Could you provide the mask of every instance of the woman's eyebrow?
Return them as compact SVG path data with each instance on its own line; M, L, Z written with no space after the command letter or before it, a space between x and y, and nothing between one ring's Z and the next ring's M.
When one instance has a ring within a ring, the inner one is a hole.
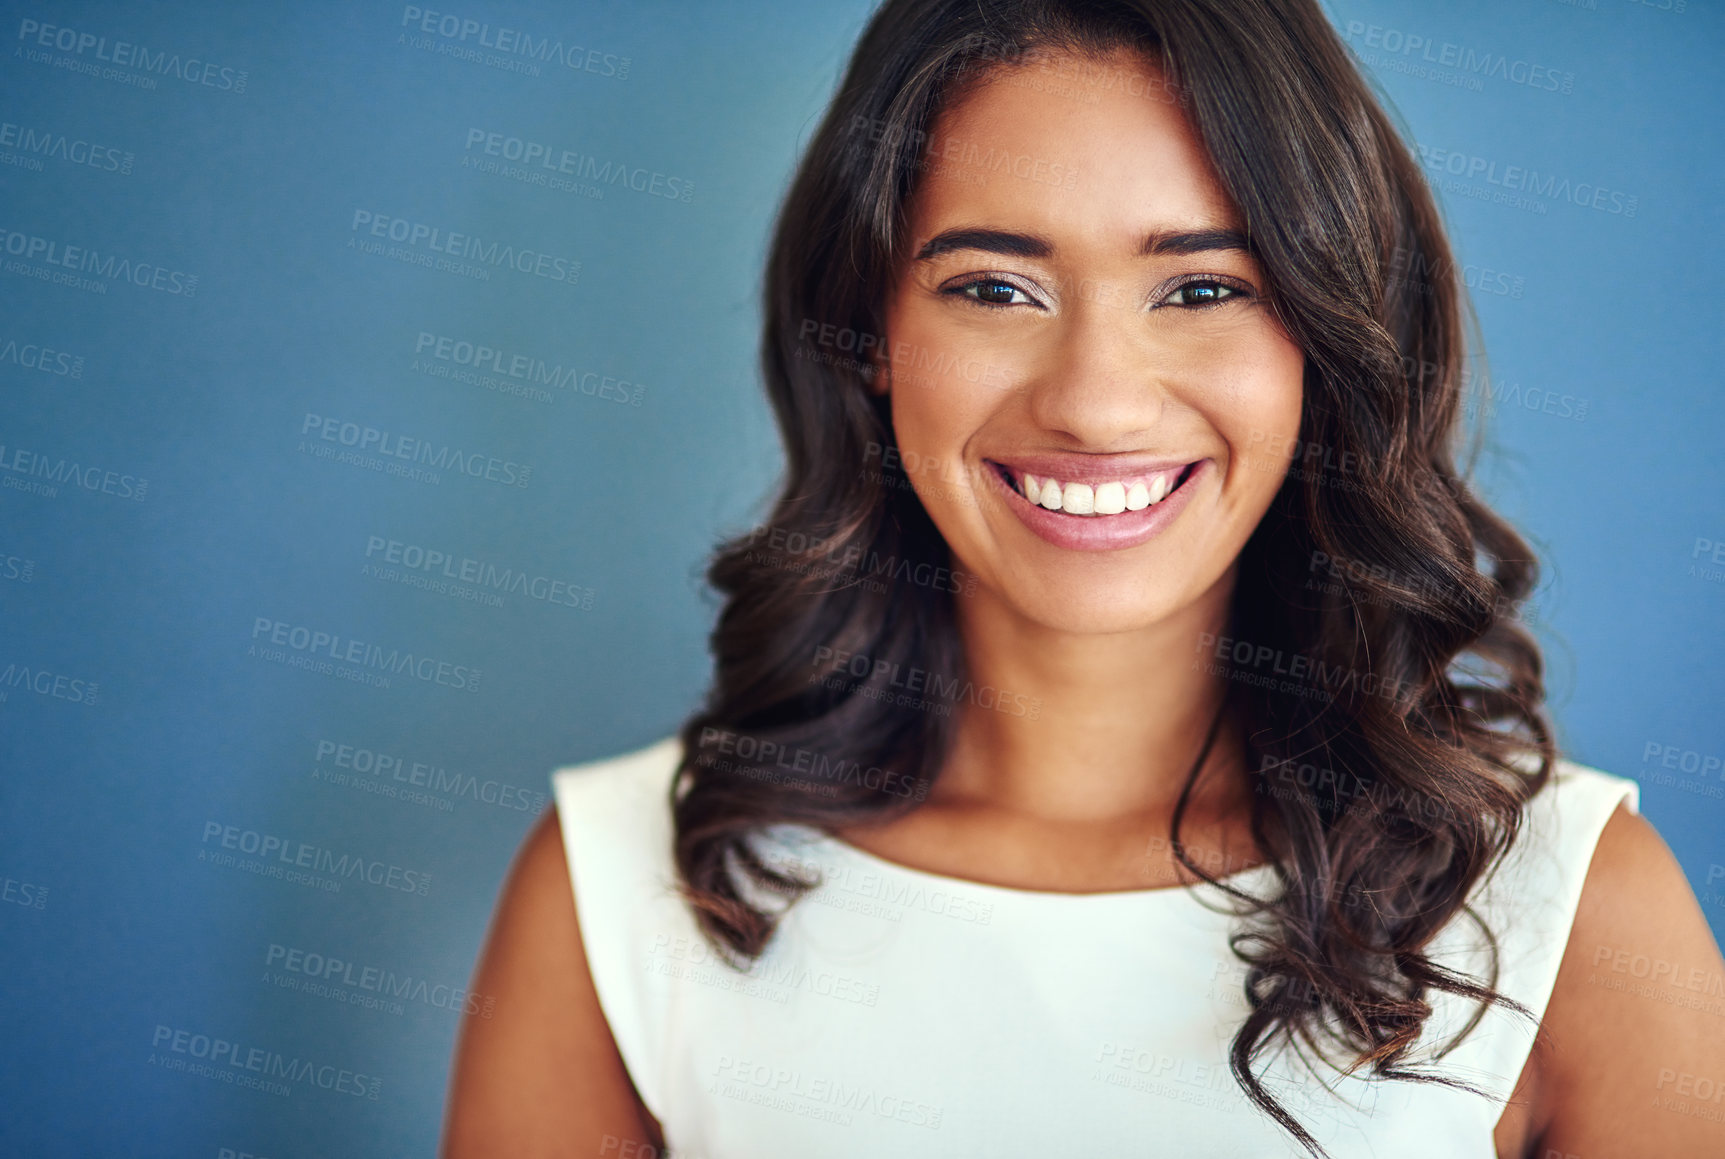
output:
M1218 228L1190 231L1153 231L1144 238L1140 251L1141 255L1178 255L1225 250L1238 250L1250 253L1251 248L1245 235L1233 229Z
M943 231L930 238L917 253L915 261L925 261L952 251L968 249L1020 257L1042 258L1051 255L1054 249L1052 242L1038 236L983 228L961 227Z
M972 250L1018 257L1047 258L1056 249L1051 241L1038 235L975 227L959 227L940 232L929 239L917 252L915 261L925 261L956 250ZM1143 239L1139 252L1142 256L1181 255L1213 251L1236 250L1251 253L1251 248L1245 235L1238 230L1218 228L1186 231L1152 231Z

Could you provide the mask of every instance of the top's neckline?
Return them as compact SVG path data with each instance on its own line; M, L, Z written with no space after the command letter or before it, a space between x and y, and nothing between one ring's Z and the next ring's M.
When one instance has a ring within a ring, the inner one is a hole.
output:
M1094 904L1123 899L1139 899L1176 895L1195 900L1199 891L1210 884L1202 881L1137 889L1076 892L1028 889L961 878L917 868L879 856L829 833L805 828L813 835L809 846L830 850L840 857L882 870L948 888L980 891L994 896L1086 904ZM1218 881L1261 897L1252 887L1261 883L1267 885L1274 881L1274 862L1265 861L1220 877ZM1226 896L1219 890L1212 890L1216 896Z

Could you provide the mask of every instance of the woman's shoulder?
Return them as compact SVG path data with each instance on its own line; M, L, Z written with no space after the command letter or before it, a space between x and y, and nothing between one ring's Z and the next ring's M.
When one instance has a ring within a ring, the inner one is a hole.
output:
M1682 866L1653 825L1638 812L1638 796L1631 788L1620 798L1627 807L1606 809L1585 863L1545 1019L1552 1041L1561 1045L1551 1056L1552 1121L1544 1145L1576 1153L1696 1154L1721 1142L1717 1123L1685 1117L1694 1113L1679 1086L1682 1076L1725 1074L1725 963ZM1628 780L1582 767L1559 787L1582 785L1577 796Z
M613 1137L632 1147L658 1143L650 1107L625 1062L641 1037L634 1021L624 1021L621 1035L610 1026L618 984L612 948L595 944L591 932L616 919L608 912L604 873L571 874L566 812L560 807L540 815L523 841L504 882L470 990L489 998L483 1019L464 1020L454 1059L441 1153L456 1157L502 1154L549 1154L573 1138ZM605 777L579 781L565 798L590 814L606 810L594 790ZM585 831L582 845L599 848ZM570 1086L570 1075L579 1076L578 1091Z
M1542 1015L1562 971L1572 974L1592 954L1609 955L1648 936L1647 916L1659 913L1657 924L1686 927L1692 934L1706 929L1694 895L1677 862L1652 824L1641 815L1638 781L1569 759L1558 759L1547 782L1525 802L1514 844L1469 897L1470 908L1491 930L1500 955L1500 989Z
M599 842L605 849L616 849L621 842L636 848L643 839L669 838L671 831L671 782L683 756L683 744L673 735L625 752L560 767L550 773L550 784L566 844Z
M673 734L646 745L616 754L559 767L551 773L551 782L560 802L565 796L573 803L585 804L599 800L631 800L662 789L668 795L671 778L682 757L682 746L679 737Z
M674 735L624 752L557 768L550 774L568 884L577 910L586 965L606 1024L645 1107L657 1119L663 1115L658 1062L664 1055L665 1019L671 1007L663 994L671 979L666 968L676 953L700 936L676 888L671 807L672 784L683 753L679 738Z
M1653 824L1640 814L1639 784L1635 780L1567 760L1558 761L1551 782L1528 803L1526 822L1533 830L1531 845L1558 846L1563 855L1557 858L1568 890L1572 922L1571 940L1609 947L1648 935L1653 929L1683 926L1705 929L1694 893L1678 861Z
M1639 782L1633 778L1620 775L1564 757L1558 757L1553 764L1552 786L1567 794L1568 800L1609 798L1614 804L1620 800L1627 800L1631 811L1639 811Z
M1626 802L1631 812L1639 811L1639 782L1632 778L1615 774L1560 755L1553 761L1551 775L1546 785L1528 801L1527 811L1535 815L1561 814L1571 816L1594 813L1603 808L1607 816L1619 801ZM1529 772L1535 766L1530 762L1511 762Z
M1537 874L1559 886L1571 909L1601 836L1620 806L1629 814L1640 815L1640 787L1638 781L1560 756L1552 764L1550 777L1523 805L1516 840L1500 874ZM1517 765L1532 772L1533 765Z
M1515 837L1506 853L1477 884L1470 902L1485 914L1530 933L1532 946L1546 945L1554 936L1561 942L1577 909L1585 880L1605 829L1620 809L1639 818L1639 784L1634 780L1562 756L1553 761L1548 779L1522 805ZM1538 768L1530 758L1511 760L1511 766L1529 775ZM1544 964L1555 970L1555 961Z
M617 754L560 767L550 777L564 849L579 901L584 904L602 904L600 895L626 894L635 885L662 885L672 872L673 828L671 810L672 783L682 756L682 744L676 734Z

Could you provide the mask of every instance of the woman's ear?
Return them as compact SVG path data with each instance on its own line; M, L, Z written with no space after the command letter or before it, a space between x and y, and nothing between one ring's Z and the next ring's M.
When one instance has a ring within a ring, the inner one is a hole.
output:
M890 363L884 352L884 340L869 354L868 361L870 372L867 379L867 388L871 394L884 397L890 394L891 384L891 372Z
M891 390L891 362L889 354L890 342L883 323L879 328L882 332L870 336L872 340L868 347L867 362L871 372L868 378L868 388L871 394L884 397L889 395Z

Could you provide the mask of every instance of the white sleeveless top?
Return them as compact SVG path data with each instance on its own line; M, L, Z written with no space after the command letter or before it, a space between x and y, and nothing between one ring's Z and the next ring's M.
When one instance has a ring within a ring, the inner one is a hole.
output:
M631 1079L678 1159L945 1159L1128 1154L1240 1159L1306 1155L1282 1128L1247 1101L1227 1067L1227 1046L1245 1013L1244 968L1229 950L1226 896L1208 885L1087 894L1033 891L976 883L900 866L804 826L774 825L758 848L783 864L820 868L825 882L791 907L762 958L744 975L717 959L675 892L669 791L680 748L674 736L628 755L557 770L551 776L593 986ZM1485 1090L1500 1102L1433 1084L1324 1074L1328 1088L1280 1054L1266 1085L1336 1159L1494 1159L1493 1130L1533 1043L1533 1025L1495 1007L1434 1069ZM1637 783L1565 761L1526 809L1524 827L1509 858L1471 899L1500 943L1498 989L1543 1019L1595 844L1619 801L1638 811ZM1473 1016L1477 1006L1439 993L1416 1058L1426 1060ZM1427 953L1481 978L1478 927L1458 918ZM1275 886L1274 869L1264 864L1228 877L1229 884L1262 896Z

